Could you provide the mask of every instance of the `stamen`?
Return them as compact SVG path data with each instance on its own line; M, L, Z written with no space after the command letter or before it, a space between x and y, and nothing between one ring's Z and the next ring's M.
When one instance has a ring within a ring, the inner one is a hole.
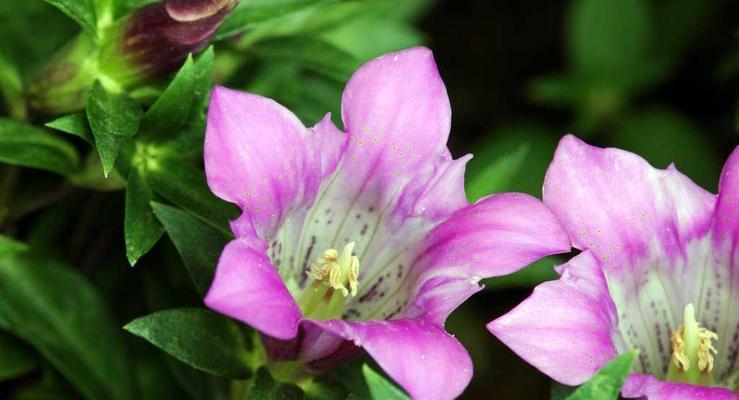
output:
M685 343L683 339L684 331L684 325L680 324L677 329L671 335L671 341L673 353L672 354L672 362L679 370L684 371L688 370L690 366L690 361L688 357L685 353Z
M698 352L698 366L700 371L710 372L713 370L714 358L718 351L712 344L712 340L718 340L718 335L715 333L704 328L700 328L699 337L700 342Z
M332 289L341 291L343 297L347 297L350 293L353 297L357 294L358 286L359 261L357 256L353 255L353 250L355 246L355 242L351 242L345 246L340 255L336 249L330 249L325 251L322 257L319 258L315 264L312 264L308 275L321 282Z
M688 304L684 310L684 323L679 325L677 329L671 334L672 356L667 378L671 380L696 384L710 384L712 380L711 373L713 369L714 356L718 353L713 344L713 340L718 340L717 334L705 328L701 327L695 318L695 310L693 304Z

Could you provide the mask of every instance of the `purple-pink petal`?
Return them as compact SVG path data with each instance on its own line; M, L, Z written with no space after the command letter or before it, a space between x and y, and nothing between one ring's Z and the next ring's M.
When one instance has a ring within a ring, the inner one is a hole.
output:
M713 319L713 328L719 336L718 351L715 361L715 376L722 381L728 380L732 373L739 374L739 294L739 146L732 153L725 164L720 178L718 198L713 218L712 243L711 251L715 265L703 289L705 301L701 305L706 309L704 319Z
M637 398L647 400L694 400L698 399L705 400L735 400L739 399L739 395L726 388L718 387L708 387L660 380L651 375L637 374L631 374L627 380L621 392L622 396L626 398Z
M343 153L349 135L347 135L336 127L332 121L330 112L311 129L315 134L315 140L318 141L318 148L320 149L321 167L322 178L326 179L333 173L337 166Z
M298 306L266 254L267 246L256 238L242 237L231 241L224 249L219 260L214 280L205 298L205 304L211 309L243 322L268 335L282 339L290 339L295 337L302 314Z
M451 117L449 99L430 50L420 47L387 54L370 61L354 73L347 84L342 97L342 117L349 140L342 157L341 170L333 186L341 189L345 199L356 199L360 203L382 205L388 203L403 185L408 182L418 168L446 152L446 142L449 134Z
M690 240L704 235L708 229L715 201L715 196L696 185L673 167L663 170L658 170L649 165L644 159L632 153L614 148L600 148L586 144L572 135L566 135L560 142L546 175L543 192L544 201L563 223L577 248L590 250L605 263L608 272L632 273L631 264L646 256L655 244L672 259L680 254L683 247Z
M739 237L739 146L732 153L726 162L720 178L719 191L714 217L714 238L717 242L718 248L726 241L731 241L731 247L736 247Z
M449 219L432 230L424 240L422 249L413 263L411 273L419 275L413 290L414 299L407 315L422 314L434 321L443 322L451 311L468 297L479 289L478 281L483 278L504 275L515 271L545 256L570 251L570 243L567 235L554 216L539 200L529 195L514 193L504 193L485 198L457 212Z
M315 137L315 133L305 128L295 115L274 101L257 95L216 87L212 92L208 115L204 152L205 168L209 186L216 195L239 206L243 212L241 226L252 224L260 238L264 239L272 237L290 211L308 205L314 200L321 178L321 165L319 143Z
M619 342L618 323L616 309L609 295L607 283L595 257L589 252L584 252L558 268L560 279L538 285L531 296L508 313L488 324L487 329L526 361L554 379L566 385L579 385L590 378L592 374L618 354L614 341Z
M305 322L318 325L364 348L383 369L404 389L415 399L434 400L452 399L460 395L471 379L472 375L472 364L468 353L457 340L438 325L415 319L400 319L387 321L345 321Z

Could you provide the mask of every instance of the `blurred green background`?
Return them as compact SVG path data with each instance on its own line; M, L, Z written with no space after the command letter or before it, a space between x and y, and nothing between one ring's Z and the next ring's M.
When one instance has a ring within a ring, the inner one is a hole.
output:
M338 124L340 92L351 72L373 56L423 43L433 50L452 103L453 116L450 146L455 158L473 152L466 179L470 201L494 192L521 191L540 197L544 173L560 136L570 132L595 145L619 147L639 153L659 168L671 163L708 190L715 191L722 163L738 142L739 6L728 0L429 1L425 0L384 1L280 0L271 9L269 0L244 0L216 35L214 75L217 83L270 96L292 109L310 126L330 110ZM94 287L101 304L108 303L113 312L98 310L126 350L140 398L223 398L227 383L152 352L152 347L117 328L151 311L202 304L168 235L132 268L128 266L124 219L131 217L123 190L125 175L102 181L97 153L80 137L64 136L84 160L79 171L58 171L58 166L44 167L63 176L0 164L0 232L31 245L38 252L64 261L90 284L60 279L66 286L21 293L73 294L77 285ZM511 276L485 281L487 287L453 314L447 326L466 346L474 360L475 374L464 399L549 399L551 380L523 362L485 331L485 324L522 301L537 282L556 278L552 266L567 258L551 257ZM39 0L0 1L0 86L5 114L39 128L60 115L25 110L24 89L64 43L73 39L80 29L61 12ZM40 327L38 342L24 338L30 347L4 332L0 312L0 350L16 358L15 370L0 369L0 397L19 399L74 399L86 377L64 370L75 366L45 362L36 351L59 345L84 362L95 363L83 345L90 332L70 330L61 340ZM168 76L126 89L142 105L150 105L162 92ZM156 185L143 201L169 202L190 212L186 198ZM199 147L178 156L177 160L200 168ZM184 183L205 190L201 172L184 177ZM147 0L115 0L134 8ZM195 121L191 129L197 140L203 128ZM9 157L7 143L0 141L3 159ZM65 342L71 337L82 351Z

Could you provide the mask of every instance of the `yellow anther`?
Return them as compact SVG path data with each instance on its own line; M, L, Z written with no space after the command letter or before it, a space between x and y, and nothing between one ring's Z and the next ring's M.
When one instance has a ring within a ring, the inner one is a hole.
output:
M356 243L352 242L345 246L341 253L334 249L326 250L320 258L312 265L308 275L312 277L318 281L322 281L325 285L335 290L340 290L344 298L350 294L355 297L358 289L358 283L359 261L357 256L353 255L353 250Z
M711 372L713 368L714 355L718 352L711 342L714 340L718 340L718 335L715 333L704 328L700 328L699 337L698 360L698 366L700 371Z
M695 318L695 310L693 304L688 304L684 310L684 323L679 325L677 329L671 335L672 351L671 364L667 379L690 383L704 384L711 381L711 372L713 368L714 356L718 353L712 342L719 339L717 334L705 328L701 327Z
M680 324L676 331L672 332L671 336L672 352L672 362L679 370L684 371L688 370L690 366L690 362L689 358L685 353L685 343L683 339L684 331L684 325Z

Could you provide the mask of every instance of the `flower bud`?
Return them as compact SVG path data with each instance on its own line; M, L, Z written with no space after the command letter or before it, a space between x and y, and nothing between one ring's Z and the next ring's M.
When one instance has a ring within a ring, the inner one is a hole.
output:
M83 108L87 91L97 78L107 87L128 89L174 71L189 54L203 49L228 14L239 0L166 0L161 2L144 5L130 14L102 29L99 41L84 32L61 49L30 83L27 90L28 105L31 110L45 114L60 114L72 112Z
M189 54L203 49L222 22L235 5L237 0L168 0L163 2L146 5L138 9L123 21L122 31L116 44L104 52L101 68L107 75L115 80L123 87L128 87L137 82L159 77L176 69Z

